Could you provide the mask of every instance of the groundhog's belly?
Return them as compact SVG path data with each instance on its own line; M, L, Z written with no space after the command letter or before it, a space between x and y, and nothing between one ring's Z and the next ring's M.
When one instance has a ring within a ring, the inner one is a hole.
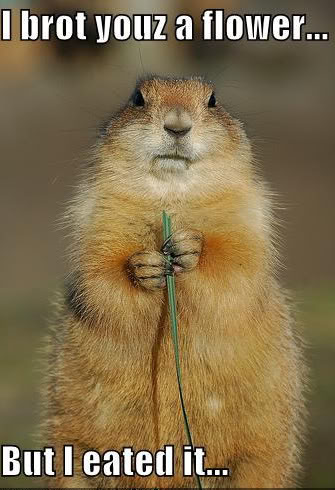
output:
M173 347L169 326L168 321L161 330L161 334L155 333L148 341L148 350L139 354L136 337L127 341L127 352L114 337L110 339L111 345L104 344L105 356L86 350L82 362L75 371L66 392L72 397L78 391L80 398L76 400L76 405L84 408L73 424L66 413L67 427L77 427L73 432L75 439L81 443L82 449L95 449L101 454L109 450L121 451L125 447L132 447L133 451L148 450L153 454L167 445L174 446L176 475L182 476L182 456L183 446L188 444L180 402ZM262 429L260 413L264 412L255 400L254 391L257 384L263 382L259 365L257 376L254 369L247 370L245 364L250 365L247 349L252 351L254 347L252 341L242 342L233 336L216 335L212 326L211 335L204 329L183 330L184 324L180 322L179 336L182 377L185 404L195 447L204 447L206 452L205 463L206 468L233 468L236 461L244 457L250 447L255 444L255 429L249 430L253 421L248 417L259 418L259 433ZM145 478L146 485L152 484ZM163 486L156 483L150 486ZM67 367L65 372L72 372ZM264 399L259 402L264 406ZM192 327L197 326L194 320ZM78 390L73 388L78 384ZM87 373L84 380L83 373Z
M142 371L136 368L136 363L131 363L108 384L98 381L95 388L99 395L94 405L91 419L92 446L101 452L112 449L120 450L124 447L132 447L135 452L146 448L153 453L167 445L174 445L175 473L182 475L182 446L188 444L180 402L173 353L166 350L163 354L157 353L148 359L147 369ZM224 468L232 458L234 450L232 427L236 427L236 421L230 420L229 408L225 402L224 387L220 384L220 366L192 366L182 362L184 396L186 408L195 446L204 447L206 452L205 466Z

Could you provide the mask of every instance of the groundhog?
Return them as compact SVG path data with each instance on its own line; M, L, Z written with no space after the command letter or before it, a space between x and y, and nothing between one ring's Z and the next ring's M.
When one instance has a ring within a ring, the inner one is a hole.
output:
M264 488L295 486L300 464L301 436L304 432L304 401L305 371L300 338L295 331L286 295L277 281L278 260L270 193L256 170L250 143L240 122L229 114L217 99L212 84L200 78L174 79L153 76L139 81L130 99L103 127L68 215L73 237L70 258L71 269L66 291L59 302L57 318L49 335L44 444L56 448L56 475L47 482L50 487L113 487L180 488L197 486L193 476L183 476L182 459L183 446L188 444L180 404L167 298L166 274L171 273L165 256L170 253L175 278L179 328L180 360L185 404L195 446L206 449L205 468L229 468L229 477L201 477L202 487L241 488ZM154 454L166 445L174 445L174 476L104 476L87 477L82 470L82 455L89 450L98 451L101 456L107 451L132 447L135 452L145 449ZM63 445L74 445L74 476L63 477ZM163 245L162 210L171 215L172 235Z

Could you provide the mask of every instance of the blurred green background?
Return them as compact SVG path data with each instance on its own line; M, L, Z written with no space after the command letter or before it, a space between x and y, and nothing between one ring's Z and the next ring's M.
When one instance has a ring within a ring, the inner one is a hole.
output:
M308 345L306 353L312 378L309 400L309 430L303 462L305 468L302 487L335 487L335 265L334 256L335 220L334 109L335 55L334 47L335 1L269 2L265 0L187 1L99 1L94 1L94 13L167 13L169 17L169 42L110 42L103 46L94 44L95 27L88 23L89 42L19 42L17 34L18 11L14 17L15 41L0 43L0 154L1 168L0 191L1 238L0 311L0 441L29 449L35 447L34 436L39 418L38 390L42 374L37 368L38 351L52 311L49 301L67 271L65 256L67 239L57 224L76 183L84 151L94 141L97 125L126 100L138 75L148 72L171 75L205 75L216 83L218 96L232 113L243 120L251 137L263 174L280 197L277 213L283 239L282 254L286 267L282 272L282 282L292 290L297 308L297 319ZM330 32L330 42L201 42L200 14L207 8L225 8L227 13L307 13L307 32ZM92 12L92 1L14 2L17 6L41 13L70 13L77 9ZM182 43L173 39L173 19L182 12L192 14L196 25L196 40ZM0 479L0 487L38 486L40 482L22 478ZM0 8L12 8L13 2L1 1Z

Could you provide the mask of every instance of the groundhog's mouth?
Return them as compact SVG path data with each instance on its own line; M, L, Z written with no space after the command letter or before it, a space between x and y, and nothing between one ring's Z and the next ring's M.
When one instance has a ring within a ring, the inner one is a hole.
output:
M189 162L190 160L190 159L184 156L176 154L160 154L155 157L155 160L161 159L166 160L172 160L176 161Z
M159 154L154 157L152 169L154 172L158 170L161 171L166 171L170 173L180 172L184 171L188 169L191 162L189 158L176 154Z

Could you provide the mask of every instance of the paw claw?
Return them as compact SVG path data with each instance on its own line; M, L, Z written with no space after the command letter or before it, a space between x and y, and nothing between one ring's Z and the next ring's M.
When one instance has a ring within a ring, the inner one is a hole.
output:
M194 230L182 230L174 233L165 240L162 246L161 250L164 255L171 255L172 259L174 272L177 273L184 271L189 271L195 268L198 262L202 249L202 233Z
M156 251L145 251L143 252L139 252L130 257L127 269L129 274L135 285L142 286L144 289L153 290L163 289L166 285L165 271L166 267L166 258L160 253Z

